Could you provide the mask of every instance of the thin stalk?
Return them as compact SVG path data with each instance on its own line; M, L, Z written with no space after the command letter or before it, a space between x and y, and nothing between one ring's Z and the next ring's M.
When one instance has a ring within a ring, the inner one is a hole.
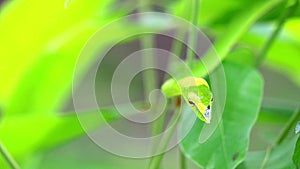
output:
M180 148L179 152L180 150L180 163L181 169L186 169L186 158L184 154L181 150Z
M154 71L152 70L147 70L143 72L144 92L145 97L146 95L146 99L150 92L157 87L157 77ZM154 136L158 134L163 130L166 114L164 111L162 114L157 120L153 121L151 131L152 136ZM141 39L141 45L142 49L148 49L152 48L155 41L152 35L144 35ZM144 51L144 55L142 61L145 66L154 67L154 59L152 51L147 50L149 51L145 52ZM146 1L141 1L141 7L140 11L143 12L150 10L148 6L147 8L147 4L149 4L149 0L144 0ZM152 151L155 152L156 148L159 144L159 142L155 142L154 141L153 146L154 147ZM160 101L158 100L151 106L155 107L159 106ZM150 162L154 159L152 158L151 158ZM168 110L168 106L166 110Z
M271 149L272 151L273 146L269 146L266 151L266 153L262 163L260 169L263 169L268 161L269 158L271 154Z
M172 45L170 52L180 57L182 55L181 54L183 47L182 43L176 39L174 39ZM164 153L150 159L149 168L150 169L155 169L159 167L162 159L164 155ZM197 25L198 16L199 8L199 0L193 0L194 5L193 3L194 8L193 10L191 22L195 25ZM195 31L192 30L192 31L188 38L188 46L190 47L194 47L196 43L196 40ZM174 129L175 123L172 127L174 127L174 128L172 128L170 134L165 140L165 142L163 139L163 145L161 149L159 149L159 151L163 151L165 149L169 142L169 140L171 137ZM194 58L194 54L192 50L187 49L187 62L188 64L192 62ZM181 165L182 169L185 169L185 157L183 153L181 151ZM178 28L177 33L178 35L183 37L184 36L184 32L179 29ZM173 121L177 121L179 117L177 116L176 115L176 114L180 114L177 112L176 113L171 122L172 125ZM162 121L158 122L158 125L160 122L160 124L164 122ZM160 125L161 128L164 125ZM160 131L162 130L160 127Z
M182 53L183 47L182 43L178 40L177 39L173 39L173 42L170 51L173 55L174 54L180 58L180 57ZM163 113L161 118L157 120L153 126L154 132L151 133L153 134L157 134L162 131L165 122L165 118L166 114L164 113ZM154 157L151 158L148 168L155 168L159 167L164 154L161 154L161 155ZM185 166L185 159L184 155L180 152L182 156L181 157L181 165L183 169L185 169L186 168L182 166ZM185 33L184 31L183 31L179 28L176 32L179 37L183 37ZM154 143L155 147L160 143ZM162 144L166 144L170 141L167 141ZM172 131L171 133L173 133Z
M294 114L290 119L285 127L276 141L273 145L271 145L267 148L265 156L260 168L261 169L263 169L264 168L266 164L269 159L271 152L274 146L281 144L283 141L287 136L292 129L294 124L300 119L300 110L299 108L295 114L294 112Z
M183 47L183 45L181 41L176 39L173 39L172 45L170 51L173 55L174 54L180 58L182 53ZM177 37L180 38L184 37L184 33L185 35L184 31L179 28L177 29L179 30L176 30Z
M147 99L148 94L154 89L157 87L156 80L156 75L154 71L152 70L145 70L143 73L143 77L144 93ZM142 61L143 63L146 67L153 67L154 63L153 54L151 50L148 50L142 53L144 54ZM154 41L152 35L144 35L141 40L142 45L142 49L149 49L153 47L153 43Z
M278 35L284 24L287 18L291 16L295 11L297 8L299 4L299 0L296 0L295 4L288 8L284 13L278 23L277 28L272 34L270 38L261 52L261 56L260 54L257 61L257 65L260 65L262 61L266 56L267 51L268 51L275 39ZM293 126L300 118L300 109L298 109L291 118L286 125L284 129L279 136L276 142L274 143L277 145L281 143L286 137Z
M193 0L193 6L192 13L190 21L193 25L197 26L198 22L199 10L199 0ZM195 46L197 42L196 30L193 29L193 27L190 31L190 34L188 34L188 47L195 48ZM188 48L187 51L187 63L190 64L191 64L194 59L194 52L190 49Z
M293 115L290 119L281 133L278 138L276 142L274 143L277 145L281 143L282 143L282 142L287 136L294 126L294 125L300 118L300 109L298 109Z
M147 70L143 72L143 77L144 93L147 100L147 98L148 94L154 89L156 88L156 75L154 71L152 70ZM142 64L146 66L147 67L153 67L154 63L153 54L151 51L152 50L148 50L143 53L144 55L142 59ZM141 48L144 49L150 49L153 47L154 39L152 35L143 35L143 37L141 39ZM150 0L144 0L140 1L140 3L141 9L140 7L140 12L147 12L149 9L149 5L148 7L149 1Z
M272 33L264 46L260 52L257 58L256 65L257 66L259 66L266 57L269 50L272 46L272 45L277 38L283 27L286 21L295 11L296 10L299 3L299 2L300 1L296 0L295 4L294 4L290 7L286 9L283 13L281 17L280 17L275 30Z
M148 168L149 169L155 169L159 168L160 164L165 153L164 151L165 151L169 143L169 142L173 135L176 128L176 125L181 116L181 112L179 111L182 109L176 109L174 114L172 118L169 123L171 125L167 128L169 129L168 135L164 136L161 140L161 144L158 145L160 145L157 150L157 152L163 152L157 156L153 157L150 162Z
M16 162L13 158L4 147L0 142L0 152L2 156L3 156L5 161L7 162L11 169L20 169L20 168Z
M153 130L152 134L158 134L163 131L163 129L165 122L167 112L169 111L171 106L170 102L168 102L168 106L167 107L166 112L164 112L158 120L154 122L152 130ZM180 58L180 57L182 53L183 46L181 42L179 40L175 39L173 39L173 42L170 51L173 55L174 54ZM161 161L164 154L161 154L161 155L154 157L151 158L149 164L148 168L154 168L160 166ZM179 37L183 37L185 33L179 29L178 29L176 33L177 33ZM184 155L182 153L181 162L181 166L185 166L185 164L183 164L185 159ZM156 147L159 145L159 141L158 143L154 143L154 147ZM166 81L166 76L162 79L165 79ZM168 143L169 141L165 142ZM185 169L184 167L183 169Z
M157 83L157 77L154 71L152 70L147 70L143 72L143 82L145 99L147 100L148 96L152 90L153 90L158 87L157 86L156 81ZM151 50L147 50L147 51L143 53L144 55L142 59L142 64L146 67L153 67L154 65L154 59L153 54ZM154 39L152 35L143 35L143 37L141 39L141 48L144 49L150 49L153 47ZM160 132L159 129L161 124L160 123L162 122L154 122L153 125L152 131L152 135L155 135ZM141 7L140 11L143 12L150 10L148 9L150 8L146 5L150 3L149 2L148 0L144 0L140 2ZM157 101L153 106L156 107L158 103Z

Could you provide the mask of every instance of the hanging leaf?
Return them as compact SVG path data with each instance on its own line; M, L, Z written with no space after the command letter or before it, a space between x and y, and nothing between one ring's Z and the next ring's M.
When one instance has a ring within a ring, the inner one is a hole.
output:
M257 118L260 105L261 104L263 83L262 78L256 70L252 68L226 62L223 66L224 66L226 77L226 101L223 116L221 121L215 132L207 141L201 144L199 142L199 138L201 130L204 124L198 120L194 125L190 132L181 144L184 154L201 166L205 168L219 168L230 169L235 167L244 160L248 147L251 128L252 128Z

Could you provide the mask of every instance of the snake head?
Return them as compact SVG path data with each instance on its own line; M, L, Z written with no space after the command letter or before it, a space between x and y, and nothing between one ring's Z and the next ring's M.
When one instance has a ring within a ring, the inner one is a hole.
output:
M193 111L200 119L206 123L210 123L211 119L211 115L212 111L211 112L213 99L212 97L212 93L208 84L205 79L201 78L189 77L187 77L179 81L179 85L181 88L181 95L182 95L189 106Z
M199 96L192 92L188 93L187 101L194 113L204 122L209 124L211 120L211 110L212 102L213 100L211 96L210 101L206 106L204 102L203 103L204 96Z

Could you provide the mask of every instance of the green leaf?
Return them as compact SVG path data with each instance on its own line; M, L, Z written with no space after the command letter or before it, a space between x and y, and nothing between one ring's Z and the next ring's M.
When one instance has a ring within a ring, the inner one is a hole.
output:
M245 10L241 12L229 23L227 27L228 29L223 31L223 34L215 41L214 46L211 50L210 49L202 60L203 61L194 63L192 70L194 71L192 72L200 77L205 76L207 71L210 72L214 70L219 64L215 59L211 59L215 54L216 51L221 61L226 57L231 50L233 46L239 41L243 34L247 32L252 25L259 19L273 8L279 5L283 0L272 0L274 1L262 0L264 1L255 2ZM207 66L205 66L208 70L203 69L202 62Z
M23 158L38 150L42 150L65 142L84 133L75 115L65 116L60 116L57 114L70 96L75 66L79 67L80 73L84 74L90 64L97 55L90 55L84 58L85 60L76 65L77 59L82 48L92 35L105 25L122 16L126 13L126 9L120 8L110 13L114 0L92 1L93 0L83 1L70 1L68 7L64 9L64 1L58 0L43 2L34 0L22 1L18 0L7 2L2 8L0 15L0 55L5 57L1 58L0 67L1 78L5 80L0 80L0 104L3 108L4 119L1 116L0 131L0 138L11 153L19 159ZM91 49L91 53L96 51L100 52L103 47L113 42L119 41L121 37L134 33L142 28L133 24L129 25L122 22L118 22L108 29L102 30L101 39L96 48ZM91 119L91 125L93 126L98 116L94 113L86 116ZM22 29L16 29L22 26Z
M240 11L242 11L246 9L249 9L249 6L253 5L253 1L249 0L238 1L234 0L229 0L225 2L221 0L202 0L200 6L200 12L198 18L198 23L203 26L208 26L213 29L219 26L220 28L220 26L227 27L224 25L228 25L228 20L230 20L234 17L231 16L240 16ZM183 17L185 19L189 20L190 14L191 16L191 11L186 9L190 8L192 4L191 5L191 0L182 0L175 3L171 6L171 12L175 14L177 16ZM278 18L279 15L280 17L280 12L284 9L285 5L281 5L274 9L273 9L271 14L266 16L262 21L267 21ZM260 0L261 3L264 0ZM215 5L218 4L220 5Z
M0 63L0 71L3 79L0 83L0 101L3 105L6 117L13 114L36 113L50 113L58 111L69 96L71 90L73 74L77 59L83 46L94 33L104 25L125 14L124 9L120 8L113 13L108 13L113 4L114 0L94 1L70 1L68 7L64 9L64 1L58 0L44 2L38 1L31 0L27 1L11 1L5 4L0 15L0 52L1 56L5 56ZM103 33L103 39L96 50L110 43L114 40L127 33L136 31L137 28L128 26L125 30L123 23ZM80 68L81 72L85 72L88 66L96 55L90 55L85 61ZM16 29L19 25L23 25L21 30Z
M248 148L250 132L257 118L262 98L263 83L262 78L256 70L252 68L226 62L223 66L224 66L226 77L226 100L225 107L221 122L211 137L205 142L200 144L198 141L202 128L204 124L198 120L194 125L190 132L181 144L184 154L201 166L205 168L234 168L244 160Z
M22 159L27 156L36 151L41 151L54 146L64 143L81 135L85 133L82 127L78 120L77 115L75 113L67 115L58 115L52 114L45 116L44 114L35 116L31 115L15 116L8 118L0 124L0 139L3 144L7 149L14 157L18 159ZM86 127L89 131L104 124L105 121L110 122L117 119L121 117L115 109L100 110L105 120L100 116L100 112L85 112L81 117L89 121L89 126Z
M108 0L94 2L90 0L86 1L74 1L70 2L68 8L64 8L64 1L56 0L44 2L33 0L23 1L17 0L7 2L1 7L0 20L0 46L1 56L5 56L0 63L0 70L2 77L6 81L1 81L0 86L0 96L1 100L9 98L19 83L25 73L47 53L57 54L61 52L52 53L55 48L60 49L61 45L72 40L78 36L81 36L81 41L72 42L75 44L82 44L88 38L88 34L86 32L92 33L91 29L102 25L108 21L108 18L113 19L115 15L108 17L107 12L109 5L114 1ZM54 46L49 45L50 42L58 38L60 36L62 41L55 41L57 42ZM79 49L75 46L73 46L76 50L73 52L69 49L67 54L77 54ZM70 58L77 57L72 55ZM101 19L106 17L107 19ZM63 37L63 35L69 35Z
M293 81L299 85L300 85L300 69L298 64L300 61L300 35L294 30L298 30L300 23L300 19L295 19L286 23L286 27L282 31L281 35L275 40L267 54L266 61L265 59L264 65L270 68L287 76ZM266 25L257 25L248 33L242 38L242 42L246 43L256 50L260 50L260 49L264 44L269 35L265 32L274 29L271 24Z
M294 169L295 167L292 160L293 151L295 146L295 143L297 138L295 137L291 139L281 143L282 144L270 148L266 150L268 151L261 151L249 152L245 160L238 168L239 169L251 169L255 168L266 169Z
M294 164L299 168L300 166L300 136L299 136L294 150L293 159Z

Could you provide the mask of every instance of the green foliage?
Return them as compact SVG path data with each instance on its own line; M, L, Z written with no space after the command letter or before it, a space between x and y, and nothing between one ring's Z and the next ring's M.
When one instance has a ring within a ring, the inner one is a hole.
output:
M250 169L254 168L269 169L291 169L295 168L295 167L292 161L293 152L294 146L295 148L296 137L295 137L280 144L272 147L269 147L266 151L250 152L248 153L246 158L244 162L237 168L242 169Z
M0 125L0 136L1 140L14 157L21 159L27 155L36 151L39 151L51 148L51 147L59 145L73 138L75 138L83 134L85 132L79 122L76 114L73 113L68 115L43 115L45 114L38 115L16 116L8 118ZM102 115L106 119L101 119L100 112L85 112L81 117L89 121L89 126L87 126L87 130L91 130L104 124L113 120L115 120L120 117L117 112L117 111L113 109L107 110L101 110ZM20 132L25 131L27 132Z
M183 150L186 156L192 159L201 166L205 168L233 168L243 161L245 157L248 148L250 131L256 120L262 97L262 86L263 84L261 76L252 68L242 66L234 64L224 63L224 67L226 75L226 80L227 84L226 89L226 100L225 107L221 122L216 130L209 140L203 144L198 143L199 139L199 135L203 126L203 123L198 121L182 143Z
M0 68L1 76L5 81L1 80L0 85L0 105L2 105L3 113L1 117L0 130L0 139L14 157L20 160L34 152L43 150L63 143L84 133L75 114L63 116L58 113L69 97L71 92L73 73L76 61L81 49L89 38L102 26L123 15L124 11L121 9L113 14L108 13L114 1L70 1L68 7L64 9L64 2L58 0L45 2L30 0L28 1L11 1L2 6L0 25L0 46L1 56ZM137 28L129 28L124 31L121 24L103 35L103 40L99 47L106 45L126 33L134 30ZM87 58L85 63L81 63L80 70L84 73L95 56L92 55ZM95 113L87 114L87 118L91 118L91 126L95 126ZM114 113L114 109L107 112Z
M122 10L111 15L108 12L113 1L108 0L99 2L89 1L71 1L68 7L64 8L63 1L58 0L47 2L33 1L14 1L7 4L1 13L2 19L0 23L0 37L2 42L0 47L2 56L7 56L0 64L2 75L7 80L1 81L0 88L0 100L4 100L3 103L6 115L29 113L51 113L58 110L70 92L72 81L72 77L76 61L81 49L89 38L102 26L115 19L123 14ZM110 36L103 36L104 41L99 46L107 44L119 36L122 30L120 26L111 32L107 32ZM86 63L82 63L84 72L94 56L90 56L90 58L86 58ZM18 25L22 25L23 28L17 29ZM29 5L32 10L26 10ZM21 22L18 18L25 18ZM14 50L17 46L19 50Z
M295 20L287 23L287 26L283 29L280 37L276 39L269 51L268 51L266 60L265 65L279 72L283 73L289 77L290 79L300 85L299 72L300 74L300 69L298 65L300 61L299 54L300 56L299 40L300 36L297 35L295 31L296 27L299 28L299 20ZM264 30L271 30L275 28L270 24L266 24L264 25L257 25L248 33L242 38L242 41L250 45L257 50L264 44L265 40L270 34L266 34Z
M293 157L293 161L295 165L299 168L300 166L300 159L299 161L300 155L300 141L299 137L296 144L295 151Z
M294 150L293 159L294 164L299 168L300 166L300 137L298 136L297 142Z
M248 8L253 5L253 1L249 0L240 1L230 0L225 3L220 0L212 0L208 1L202 1L200 5L201 9L198 18L198 23L203 26L208 26L211 28L223 27L223 28L227 25L229 20L240 17L240 13L247 7ZM191 15L191 11L185 9L190 8L191 4L191 0L185 1L179 1L172 6L171 9L172 13L189 20ZM265 15L261 18L260 17L260 22L264 22L278 18L283 9L282 6L277 6L272 9L272 13ZM262 4L268 2L264 0L254 1ZM279 3L283 4L286 2L280 1L274 1L270 3Z
M0 9L0 76L0 142L17 161L23 167L32 168L39 168L38 163L47 150L53 151L58 146L82 136L84 132L75 114L61 111L71 96L74 69L77 66L79 72L83 74L88 71L96 56L90 55L78 66L76 62L83 46L96 31L116 19L132 12L136 5L135 1L122 2L114 0L91 1L70 0L66 2L62 0L43 1L33 0L16 0L3 3ZM207 142L199 143L199 135L205 123L197 120L191 131L181 144L182 153L197 164L205 168L276 169L300 167L300 139L299 135L286 138L288 131L292 131L288 124L287 120L298 106L282 107L281 103L291 102L288 97L273 104L277 106L269 109L260 104L263 98L262 94L268 86L263 89L263 78L254 67L257 57L274 29L278 19L289 6L295 4L296 0L266 0L252 1L248 0L240 1L203 0L200 4L197 26L201 27L209 36L214 43L215 48L225 69L227 86L226 103L222 119L216 130ZM299 88L300 84L300 32L300 9L299 4L294 14L286 18L286 23L279 36L275 38L267 52L265 60L260 67L264 69L271 69L273 73L281 73ZM145 28L131 23L117 23L114 27L103 32L98 48L90 53L100 52L107 45L117 40L121 37ZM151 2L145 1L143 5L151 4L179 17L190 20L193 13L192 8L193 0L182 0L172 1L168 0L161 2L155 1ZM84 118L90 122L87 129L91 130L103 125L105 121L111 122L121 117L114 108L101 110L104 118L99 119L99 110L85 112ZM196 76L205 77L207 73L199 60L192 60L191 69ZM220 64L210 58L211 50L203 60L209 65L209 73ZM281 128L285 129L286 134L280 143L275 142L277 130ZM251 138L250 133L254 129L265 138L264 143L260 143L258 138ZM89 165L79 166L75 165L79 168L98 168L96 162ZM10 168L1 156L0 161L0 168ZM64 162L64 166L73 168L72 160ZM251 147L260 146L259 151L249 150L249 142ZM276 130L273 134L267 132L266 126ZM289 91L288 87L284 86L280 88L284 92ZM52 168L60 167L59 164L51 164ZM155 24L151 26L159 28L164 26ZM131 37L125 44L138 37ZM113 166L104 164L105 169ZM154 21L162 18L149 18ZM169 95L176 96L170 91ZM298 103L300 100L292 100ZM263 147L259 144L268 145Z
M209 51L203 59L203 62L206 62L208 66L209 72L213 71L218 65L218 62L215 61L209 56L214 55L215 50L216 50L220 59L222 60L228 55L232 48L239 40L244 33L247 32L250 27L260 18L274 7L282 2L282 0L276 0L274 1L261 1L257 2L252 5L245 11L240 12L238 15L227 24L227 28L222 31L226 32L224 33L218 38L214 44L214 48ZM202 62L195 62L197 63L193 65L193 72L196 74L200 76L205 76L206 72L202 69L198 68L201 67Z

